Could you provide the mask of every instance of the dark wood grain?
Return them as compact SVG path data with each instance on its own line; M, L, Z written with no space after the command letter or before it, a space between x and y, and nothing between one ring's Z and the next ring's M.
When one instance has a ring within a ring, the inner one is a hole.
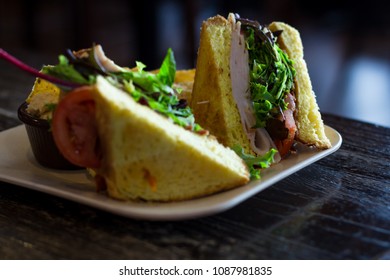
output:
M230 210L214 216L178 222L154 222L134 220L114 215L66 200L0 181L0 259L7 259L390 259L390 129L323 113L325 123L339 131L343 138L342 147L335 153L288 177ZM17 73L0 63L0 131L20 124L16 116L16 109L31 88L32 80Z

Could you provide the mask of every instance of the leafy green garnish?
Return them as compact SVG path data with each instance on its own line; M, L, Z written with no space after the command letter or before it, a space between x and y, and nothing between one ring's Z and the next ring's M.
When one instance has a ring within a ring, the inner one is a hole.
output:
M174 123L186 128L197 132L203 129L195 122L193 114L191 110L184 101L180 100L177 91L172 86L174 81L176 70L176 63L171 49L169 49L157 74L144 71L145 65L140 62L136 63L138 71L128 71L117 73L116 74L122 81L124 84L124 90L128 92L136 101L148 106L152 109L170 118Z
M158 74L157 75L160 81L169 86L172 86L175 78L176 70L176 63L174 58L173 51L169 48L166 56L160 68L160 70Z
M243 148L239 145L235 145L235 146L231 148L242 158L248 167L250 173L250 177L252 180L261 178L260 171L260 169L264 169L269 167L273 162L274 160L274 156L277 152L277 150L272 148L265 154L261 156L255 156L248 154L245 153Z
M43 72L49 75L54 76L63 80L75 82L84 85L95 84L97 75L102 75L113 85L126 91L134 100L143 105L149 106L153 110L171 119L174 123L193 131L201 131L202 129L195 121L193 114L191 110L184 101L179 98L178 90L173 87L176 71L176 64L173 51L169 48L157 74L145 71L146 66L141 62L136 62L137 71L127 70L123 68L118 72L108 72L105 68L101 67L94 54L94 48L85 51L82 56L76 55L72 52L68 50L67 57L64 55L59 55L59 63L54 66L47 66L43 67Z
M286 94L292 90L294 85L295 70L293 67L293 61L289 59L288 55L282 51L278 45L274 41L275 39L270 31L261 26L256 22L250 22L244 19L243 26L246 36L246 45L249 55L250 79L250 85L251 95L256 117L256 127L265 127L268 120L287 108L287 104L284 100Z
M53 66L45 66L42 68L42 72L51 76L62 79L62 80L69 81L81 84L92 84L96 81L95 80L93 76L86 77L84 76L77 70L75 68L71 63L70 65L68 58L63 55L59 55L59 62L57 65Z

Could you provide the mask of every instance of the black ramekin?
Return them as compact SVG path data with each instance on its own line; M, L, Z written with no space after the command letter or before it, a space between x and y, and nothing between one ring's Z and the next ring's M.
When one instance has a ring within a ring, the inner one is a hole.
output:
M38 163L43 166L49 168L65 170L70 170L81 169L81 167L75 165L66 160L60 152L57 147L54 141L53 136L50 129L50 123L46 120L40 119L33 116L26 111L27 105L25 101L18 109L18 118L24 123L27 133L30 144L35 158Z

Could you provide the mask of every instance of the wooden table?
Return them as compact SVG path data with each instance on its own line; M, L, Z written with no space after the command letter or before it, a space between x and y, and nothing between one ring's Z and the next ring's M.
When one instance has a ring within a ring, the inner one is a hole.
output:
M342 147L335 153L299 171L229 210L219 214L198 219L170 222L155 222L129 219L60 198L0 181L0 259L7 259L390 259L390 129L323 113L325 123L339 131L343 138ZM34 78L27 76L0 60L0 131L20 125L15 111L31 89Z

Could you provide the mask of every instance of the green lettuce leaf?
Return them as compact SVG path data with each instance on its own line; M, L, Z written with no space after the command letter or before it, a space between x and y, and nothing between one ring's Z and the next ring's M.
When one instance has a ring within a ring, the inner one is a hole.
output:
M155 111L164 115L170 119L176 124L190 130L197 132L203 130L199 125L195 123L195 119L191 109L186 104L182 104L179 98L177 90L172 87L175 78L176 70L176 64L172 50L168 49L167 53L157 74L144 71L146 66L140 62L136 63L138 71L126 71L119 73L114 73L117 75L124 85L124 90L128 92L136 101L148 106Z
M176 64L175 59L173 53L173 51L169 48L158 73L157 76L162 83L168 85L168 86L172 86L174 82L176 71Z
M263 32L263 38L270 35L262 30L255 30L253 26L244 26L246 37L246 45L249 55L250 77L250 85L251 95L256 117L256 127L265 127L267 120L278 114L282 110L284 110L288 107L284 100L285 96L293 89L294 84L295 70L293 66L293 61L289 59L288 55L282 51L276 43L273 43L273 39L263 40L257 36L259 32Z
M268 168L273 162L274 160L274 156L277 152L277 150L272 148L265 154L261 156L255 156L245 153L243 148L238 145L236 145L231 148L244 160L244 161L248 167L250 174L250 176L252 180L261 178L260 171L262 169Z
M93 84L95 81L95 77L91 76L87 76L89 77L87 78L84 76L77 70L75 68L64 55L60 55L59 58L59 62L57 65L53 66L45 66L42 68L42 72L51 76L67 81L69 81L81 84Z

